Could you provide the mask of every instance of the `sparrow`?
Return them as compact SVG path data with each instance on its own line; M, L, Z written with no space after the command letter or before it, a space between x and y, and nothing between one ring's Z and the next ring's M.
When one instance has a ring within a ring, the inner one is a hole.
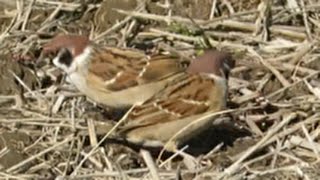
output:
M160 91L140 105L134 106L127 116L122 125L118 129L118 134L127 141L144 146L153 147L163 147L179 131L198 119L209 113L218 112L226 109L226 105L228 90L228 78L230 70L235 66L235 62L229 53L213 50L208 50L202 55L193 60L185 72L176 77L172 80ZM189 128L183 131L176 137L172 140L171 144L165 147L166 150L175 152L178 146L210 127L210 122L212 125L212 118L204 121L195 123Z
M109 47L102 47L90 41L88 37L80 35L70 35L60 34L44 45L42 50L43 54L58 53L53 59L53 64L64 71L67 75L67 80L73 84L76 88L90 99L99 104L103 104L115 108L129 107L135 104L142 103L164 87L166 83L182 72L186 69L185 63L183 63L176 57L165 55L153 55L149 56L142 52L134 49Z

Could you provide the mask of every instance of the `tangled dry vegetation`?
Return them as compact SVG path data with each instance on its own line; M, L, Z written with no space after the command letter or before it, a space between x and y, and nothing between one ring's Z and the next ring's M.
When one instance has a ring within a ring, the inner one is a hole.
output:
M170 1L98 0L64 0L60 1L48 0L0 0L0 84L0 175L1 179L69 179L272 179L319 179L318 163L320 156L319 121L320 95L318 35L320 31L319 17L320 3L315 0L252 0L248 1L226 0L204 0L200 1L184 0ZM105 129L112 117L107 117L104 111L87 100L65 81L61 72L52 66L47 59L40 56L41 46L57 33L88 34L93 41L102 45L139 48L147 52L162 51L177 55L188 60L205 48L213 47L231 52L237 61L237 67L233 69L229 85L229 111L227 115L233 123L215 127L191 141L186 151L194 157L196 161L179 158L179 154L169 154L158 158L159 152L145 151L119 143L103 141L108 134Z

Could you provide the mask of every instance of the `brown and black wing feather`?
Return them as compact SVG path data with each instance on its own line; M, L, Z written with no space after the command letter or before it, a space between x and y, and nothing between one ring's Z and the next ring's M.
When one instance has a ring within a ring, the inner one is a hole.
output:
M202 113L211 110L216 110L218 111L224 108L224 97L225 89L218 88L214 79L206 75L195 74L191 75L185 73L177 78L161 91L140 106L135 107L128 117L126 122L121 131L124 132L132 130L139 127L151 126L155 124L167 122Z
M178 59L170 56L157 55L149 57L143 53L139 51L131 49L127 49L113 48L107 47L109 48L97 49L92 55L92 59L89 71L101 79L105 84L105 88L111 91L117 91L125 89L158 80L164 79L168 77L184 70L184 68Z

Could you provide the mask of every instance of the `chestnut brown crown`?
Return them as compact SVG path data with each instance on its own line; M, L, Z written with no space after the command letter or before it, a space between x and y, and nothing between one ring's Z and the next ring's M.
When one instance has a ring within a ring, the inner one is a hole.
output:
M234 60L230 54L222 51L214 50L207 50L201 55L197 57L192 61L187 70L187 72L192 73L208 73L213 74L227 78L228 78L231 69L235 67L235 62Z
M89 38L83 35L72 35L60 34L56 36L52 39L52 40L43 46L43 51L45 54L53 52L56 52L62 49L62 48L66 48L71 52L74 57L82 53L85 48L89 43Z

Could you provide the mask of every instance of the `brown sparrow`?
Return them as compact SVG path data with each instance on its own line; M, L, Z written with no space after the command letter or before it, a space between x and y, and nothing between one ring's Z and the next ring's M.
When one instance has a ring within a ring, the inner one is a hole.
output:
M235 62L229 54L220 51L210 50L192 61L186 72L182 73L168 84L165 88L157 93L141 105L135 106L124 121L124 125L120 126L118 132L125 139L130 142L146 146L163 146L179 131L191 123L209 112L216 112L224 110L226 107L227 94L228 90L227 83L229 72L235 65ZM176 150L177 146L206 129L213 122L212 118L202 122L196 123L173 139L173 144L166 149L170 151Z
M54 65L66 72L68 80L81 92L94 101L105 105L117 108L130 106L134 104L141 103L148 99L165 86L167 82L176 76L181 72L185 70L184 66L178 58L161 55L157 55L149 56L139 51L131 49L126 49L107 47L101 47L91 42L86 36L74 35L59 35L43 46L43 51L45 55L51 52L59 52L53 60Z

